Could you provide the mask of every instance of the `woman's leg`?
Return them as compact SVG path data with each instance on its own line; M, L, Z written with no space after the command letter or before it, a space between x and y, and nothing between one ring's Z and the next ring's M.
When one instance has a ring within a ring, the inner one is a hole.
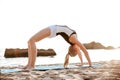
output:
M28 56L29 60L28 58L28 63L26 67L24 68L26 69L30 69L34 68L37 54L37 49L35 43L49 36L50 34L50 29L48 28L46 28L42 30L37 33L29 39L28 44Z

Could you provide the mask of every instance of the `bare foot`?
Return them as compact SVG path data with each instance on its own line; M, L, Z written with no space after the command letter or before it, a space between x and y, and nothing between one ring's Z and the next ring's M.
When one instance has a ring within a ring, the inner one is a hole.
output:
M28 72L33 71L28 69L24 69L20 71L23 72Z
M82 66L84 64L80 63L82 64L76 64L76 66Z
M20 69L25 69L29 66L27 65L23 67Z
M25 68L21 71L25 72L29 72L33 70L34 68L35 67L31 67L27 66L28 67L23 67Z

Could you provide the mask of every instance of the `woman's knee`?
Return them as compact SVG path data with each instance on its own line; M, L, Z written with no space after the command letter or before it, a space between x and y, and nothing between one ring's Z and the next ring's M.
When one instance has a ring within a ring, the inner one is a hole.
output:
M32 38L31 37L28 41L28 44L31 44L37 42Z

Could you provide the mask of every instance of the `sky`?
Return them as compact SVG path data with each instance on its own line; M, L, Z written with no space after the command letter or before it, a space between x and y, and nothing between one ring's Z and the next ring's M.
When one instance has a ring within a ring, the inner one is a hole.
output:
M120 31L119 32L120 22L120 0L0 0L0 48L26 48L27 46L27 42L32 35L33 35L40 30L50 25L58 24L61 25L67 25L78 33L78 39L79 39L81 43L88 43L92 41L100 42L101 43L106 46L112 46L116 47L120 46L120 35L119 37ZM62 47L64 43L65 44L67 45L64 40L60 37L57 37L53 38L47 38L35 44L40 48L56 47L58 45L57 47Z

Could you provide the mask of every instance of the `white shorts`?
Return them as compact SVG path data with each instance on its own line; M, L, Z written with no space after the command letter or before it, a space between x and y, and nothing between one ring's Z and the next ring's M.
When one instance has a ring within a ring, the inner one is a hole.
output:
M58 28L54 25L51 25L50 27L49 25L50 31L51 32L49 38L55 37L56 35L56 30L57 32L56 28Z

